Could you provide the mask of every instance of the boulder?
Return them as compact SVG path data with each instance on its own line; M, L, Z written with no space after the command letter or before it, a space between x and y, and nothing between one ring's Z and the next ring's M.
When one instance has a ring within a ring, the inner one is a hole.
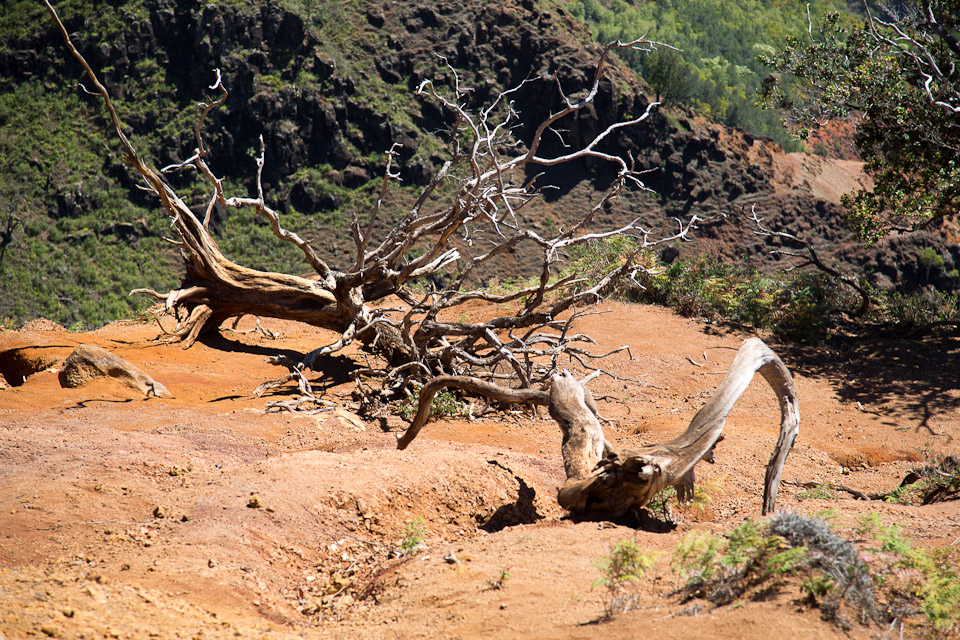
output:
M134 389L138 390L147 396L172 397L165 386L158 382L129 362L98 346L81 343L65 360L59 372L59 378L61 386L69 388L79 387L95 379L106 377L111 377Z

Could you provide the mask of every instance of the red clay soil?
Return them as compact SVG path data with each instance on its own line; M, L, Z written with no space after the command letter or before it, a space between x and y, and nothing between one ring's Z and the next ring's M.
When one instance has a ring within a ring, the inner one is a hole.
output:
M695 509L673 509L673 524L653 519L637 529L614 523L572 522L556 504L555 493L563 479L558 428L545 414L487 412L476 402L475 417L432 421L407 451L395 450L395 433L406 425L396 414L364 422L353 413L351 369L364 360L354 351L330 358L324 372L311 378L339 408L312 416L263 411L268 401L294 397L293 385L258 399L251 393L258 384L286 373L264 360L274 353L302 354L333 338L306 325L265 320L280 338L230 331L188 350L155 342L157 325L119 322L87 334L28 329L0 334L0 359L31 353L59 364L78 343L97 344L127 359L164 384L175 397L145 399L117 383L100 382L76 389L61 388L55 369L36 373L0 393L0 638L121 638L730 638L850 638L804 603L795 583L772 594L695 614L672 593L679 579L669 569L670 553L690 529L722 533L760 514L764 466L777 436L779 416L775 398L757 378L732 413L713 465L701 464L697 474L710 499ZM834 482L864 491L891 490L922 457L955 452L959 427L955 345L870 343L844 351L781 352L796 376L802 412L801 433L785 467L778 507L808 514L836 509L835 529L853 538L858 517L875 511L885 524L899 523L918 545L946 547L960 538L960 510L955 502L923 507L860 501L842 493L837 499L802 499L802 482ZM666 440L682 430L713 390L746 333L685 320L662 308L609 304L577 327L597 339L599 352L627 343L632 354L611 355L604 366L632 382L601 377L590 384L601 405L610 439L622 446ZM663 557L638 586L638 608L604 622L598 560L624 538ZM416 517L423 517L422 551L397 557L407 532Z

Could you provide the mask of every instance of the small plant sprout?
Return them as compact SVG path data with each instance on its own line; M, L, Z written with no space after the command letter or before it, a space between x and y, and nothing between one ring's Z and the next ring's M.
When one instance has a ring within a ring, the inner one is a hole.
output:
M486 579L486 587L482 590L486 591L493 590L500 590L504 588L506 580L510 577L509 568L500 566L499 570L499 574L497 578L493 579Z
M427 533L423 516L415 516L407 526L404 531L404 537L400 545L400 553L404 556L413 555L426 548L424 541L425 535Z

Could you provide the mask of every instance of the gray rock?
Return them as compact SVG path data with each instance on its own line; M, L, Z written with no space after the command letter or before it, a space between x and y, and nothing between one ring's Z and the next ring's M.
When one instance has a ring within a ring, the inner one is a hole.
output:
M77 388L95 379L106 377L112 377L132 388L140 391L147 396L172 397L166 387L124 359L98 346L86 344L81 344L68 356L60 370L59 375L61 386L69 388Z

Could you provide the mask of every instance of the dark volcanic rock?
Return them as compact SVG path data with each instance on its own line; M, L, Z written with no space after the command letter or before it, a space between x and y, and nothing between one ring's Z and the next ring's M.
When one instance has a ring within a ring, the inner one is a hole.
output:
M529 145L537 123L563 104L557 85L574 98L591 81L599 51L587 29L557 5L531 1L494 3L478 0L439 0L428 2L321 3L301 15L274 0L253 5L182 0L145 0L143 10L131 11L121 3L104 3L93 16L72 17L66 22L82 53L100 70L113 96L130 100L148 90L157 97L125 120L136 133L161 131L181 106L210 99L214 69L220 69L230 94L226 105L208 115L204 132L215 172L252 191L260 135L265 145L264 185L272 185L267 199L307 214L335 211L349 201L343 191L361 189L384 174L384 154L398 141L400 170L405 185L426 185L445 159L437 136L453 124L452 112L412 93L424 79L432 79L449 96L453 69L457 69L471 107L488 104L501 91L538 77L510 96L523 122L515 131L522 145ZM653 194L627 194L601 218L612 226L646 213L654 227L675 228L672 218L716 218L696 229L694 242L677 247L678 254L707 252L725 258L745 256L771 268L783 264L767 252L778 244L753 234L743 215L754 207L776 229L800 234L852 269L873 268L880 284L929 283L954 289L958 279L950 274L960 259L937 233L891 241L865 252L843 225L839 206L803 189L774 184L776 148L770 141L704 121L680 107L608 138L600 150L634 158ZM546 135L539 152L543 156L564 154L565 144L581 145L614 122L642 115L650 102L642 80L617 65L601 83L595 104L563 123L564 137ZM0 46L0 91L40 76L51 86L72 86L80 73L51 26L43 26L28 38ZM559 215L574 216L585 211L587 188L604 189L614 175L612 165L590 159L575 166L531 168L530 178L544 170L537 184L559 187L543 193L548 205L567 197ZM166 135L150 153L164 165L189 157L196 144L190 127ZM51 218L70 218L91 209L90 199L58 184L48 205ZM122 165L108 159L104 171L123 178L135 203L152 206ZM944 255L946 268L937 271L917 267L917 252L929 245ZM102 235L128 242L141 237L142 228L104 227ZM317 249L327 256L342 255L352 242L347 233ZM105 24L122 23L107 39L91 27L101 15ZM164 85L148 87L144 68L159 67ZM544 216L531 206L530 216ZM517 264L537 256L521 256Z

